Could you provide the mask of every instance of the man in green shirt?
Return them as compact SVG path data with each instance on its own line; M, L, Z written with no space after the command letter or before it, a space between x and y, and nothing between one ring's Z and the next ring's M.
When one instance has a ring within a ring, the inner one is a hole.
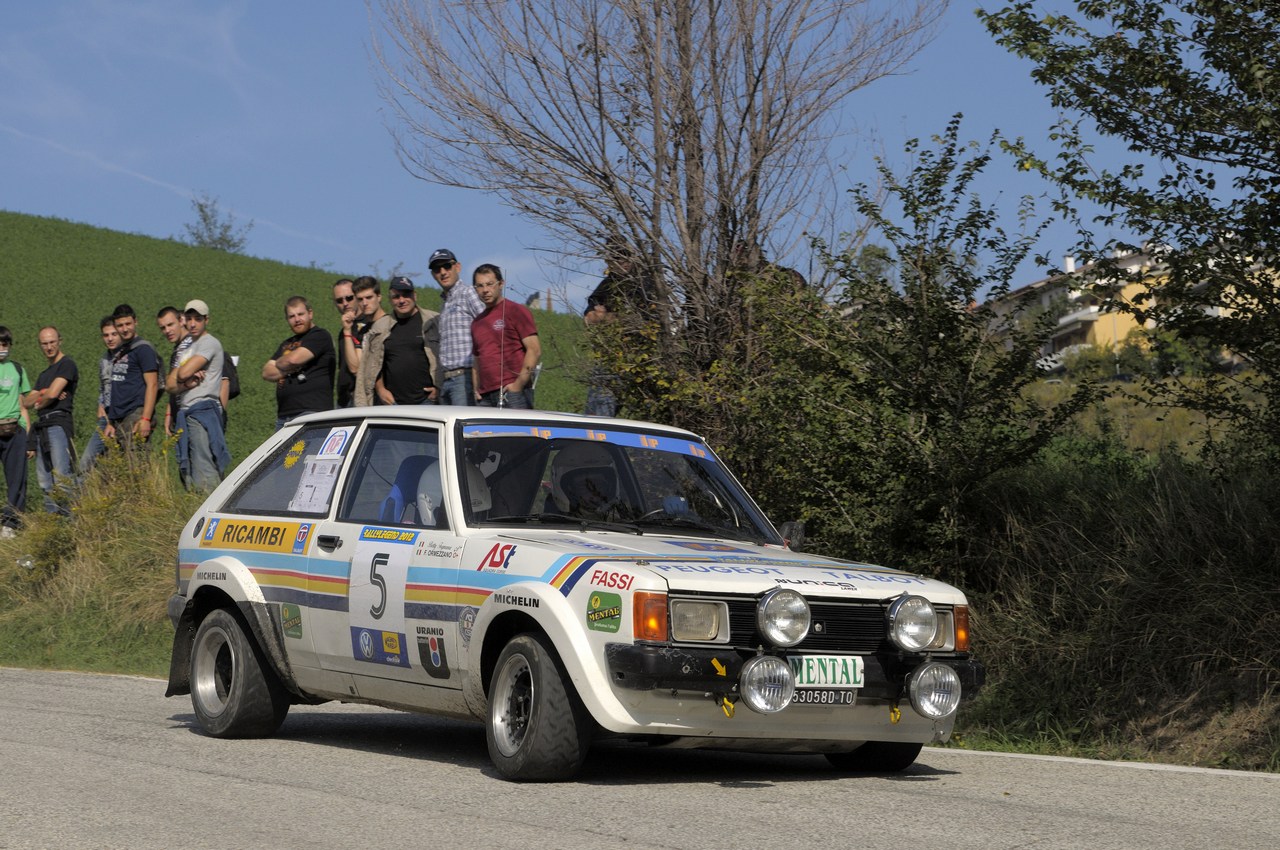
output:
M25 508L27 476L27 431L30 426L29 416L22 404L22 397L31 391L30 379L25 370L9 357L13 341L12 333L8 327L0 325L0 462L3 466L7 490L7 502L0 511L0 537L13 538L21 524L20 515Z

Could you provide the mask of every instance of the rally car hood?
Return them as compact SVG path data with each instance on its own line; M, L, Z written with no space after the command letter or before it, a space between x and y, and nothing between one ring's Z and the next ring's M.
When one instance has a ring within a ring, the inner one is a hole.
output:
M760 593L778 586L791 587L809 596L886 599L905 592L923 594L938 602L964 603L964 594L943 582L890 568L796 552L781 547L655 534L637 535L607 532L585 534L521 531L501 535L520 544L526 554L536 548L563 565L571 559L585 566L624 570L634 575L648 573L662 579L670 589L703 592Z

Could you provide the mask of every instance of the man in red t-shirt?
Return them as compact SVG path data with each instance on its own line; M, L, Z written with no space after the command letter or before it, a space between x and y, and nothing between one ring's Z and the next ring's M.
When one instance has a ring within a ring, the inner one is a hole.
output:
M504 295L505 284L500 268L492 264L482 264L473 272L473 287L486 309L472 321L471 330L473 345L473 383L477 405L518 409L532 409L531 383L542 352L531 312L523 305L507 300Z

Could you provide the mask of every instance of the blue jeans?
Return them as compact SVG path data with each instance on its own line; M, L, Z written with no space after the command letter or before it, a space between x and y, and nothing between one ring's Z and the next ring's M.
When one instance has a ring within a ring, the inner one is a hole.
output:
M617 416L618 404L616 397L612 391L606 387L595 385L589 385L584 415L611 417Z
M505 390L494 390L484 394L476 405L488 407L502 407L515 410L533 409L530 390L527 388L519 392L509 392ZM499 405L500 394L503 402Z
M107 418L99 418L97 423L80 459L80 471L82 475L87 474L93 466L99 456L106 452L106 447L101 432L108 426Z
M179 432L178 459L180 476L188 488L208 493L220 483L230 463L230 454L226 445L221 423L221 405L213 399L202 399L190 407L178 409L177 427Z
M44 506L47 512L68 516L70 511L53 497L57 488L70 489L77 485L72 461L70 445L66 432L62 427L50 426L37 431L36 470L38 483L44 494Z
M439 389L437 403L445 405L474 406L474 391L471 372L468 368L463 374L444 379Z
M0 510L3 526L17 530L21 525L20 513L25 509L28 464L26 455L27 441L27 432L20 426L12 437L0 437L0 463L2 463L7 489L7 502Z

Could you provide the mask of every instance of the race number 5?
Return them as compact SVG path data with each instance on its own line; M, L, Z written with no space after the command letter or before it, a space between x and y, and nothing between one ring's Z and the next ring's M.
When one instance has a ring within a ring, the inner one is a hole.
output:
M381 619L386 610L387 594L387 588L386 579L378 571L380 567L386 568L390 561L390 556L386 553L377 553L370 559L370 584L378 590L379 595L378 602L370 608L370 614L376 619Z
M384 542L367 541L364 545L357 544L349 572L348 607L349 624L353 627L363 627L393 632L404 632L405 587L407 582L409 562L413 550L411 546L388 545Z

